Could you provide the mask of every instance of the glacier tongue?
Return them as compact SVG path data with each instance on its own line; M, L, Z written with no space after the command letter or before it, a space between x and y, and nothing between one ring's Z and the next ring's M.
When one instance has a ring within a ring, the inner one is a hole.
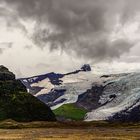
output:
M82 81L84 82L80 82L68 83L63 85L62 88L63 90L63 86L64 86L66 90L65 94L55 100L54 102L58 102L63 99L65 99L65 101L63 103L59 104L58 104L55 106L51 107L52 110L53 108L53 110L59 107L64 104L74 103L77 102L78 98L78 96L85 92L92 87L92 85L91 81L84 81L86 82Z
M108 120L112 119L113 121L114 115L117 120L116 115L120 115L124 112L123 116L125 113L127 118L127 114L128 114L135 108L140 106L140 74L138 73L134 73L123 77L117 78L116 80L112 81L105 86L103 92L103 93L100 98L99 103L103 105L102 106L94 110L92 110L89 114L88 112L85 118L86 121L103 120ZM111 100L110 97L114 97L115 98ZM110 95L115 95L113 96Z

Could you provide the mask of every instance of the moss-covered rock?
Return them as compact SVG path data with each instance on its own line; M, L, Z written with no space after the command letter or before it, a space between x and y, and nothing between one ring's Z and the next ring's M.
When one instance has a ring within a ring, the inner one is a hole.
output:
M4 66L0 66L0 120L11 119L18 121L55 121L55 116L49 107L28 93L27 94L26 89L20 81L15 79L15 75L6 68Z

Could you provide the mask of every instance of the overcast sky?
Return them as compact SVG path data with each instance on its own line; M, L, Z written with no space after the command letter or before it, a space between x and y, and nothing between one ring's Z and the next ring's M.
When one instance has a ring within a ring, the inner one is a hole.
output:
M140 70L140 4L140 0L0 0L0 64L8 67L16 73L17 77L24 77L53 71L58 72L66 72L80 67L82 64L87 63L99 68L103 71L117 71L121 72Z

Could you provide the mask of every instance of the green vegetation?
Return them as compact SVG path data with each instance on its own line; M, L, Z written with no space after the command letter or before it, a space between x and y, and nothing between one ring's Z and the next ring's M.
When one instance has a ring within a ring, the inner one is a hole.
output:
M67 104L63 105L55 110L53 111L56 116L59 117L63 117L67 119L78 120L83 120L85 116L85 115L87 112L85 109L77 107L75 104Z
M51 111L47 106L31 95L25 92L14 92L16 93L9 94L4 96L4 95L0 97L0 120L9 119L9 118L18 121L33 121L37 120L44 121L46 120L51 121L55 120L55 117Z
M49 107L48 107L43 103L36 98L34 97L30 94L26 92L26 88L23 85L19 80L14 79L15 75L8 71L8 69L2 66L0 66L0 120L11 119L18 121L55 121L55 116Z

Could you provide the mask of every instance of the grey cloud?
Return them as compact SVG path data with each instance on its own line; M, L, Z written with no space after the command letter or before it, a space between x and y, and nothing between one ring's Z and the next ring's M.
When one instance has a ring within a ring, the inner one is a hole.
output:
M105 60L103 61L111 60L113 58L118 58L124 53L129 52L129 51L133 44L132 44L129 42L125 40L117 40L113 42L111 42L107 40L102 40L94 44L89 44L88 46L86 42L86 44L82 43L80 44L81 46L81 48L77 47L76 49L76 47L74 48L78 54L79 55L81 55L81 57L92 58L96 57L96 61L99 60L97 61Z
M135 15L137 15L140 11L140 1L138 0L125 0L125 7L124 5L123 10L121 16L121 21L122 23L129 22L131 19L133 21L135 17Z
M140 8L139 4L139 0L116 0L118 1L110 0L51 0L9 0L5 0L10 6L16 9L19 17L36 21L36 24L34 32L32 36L33 41L40 47L45 47L48 43L50 46L50 50L61 49L67 52L74 52L77 56L100 61L108 59L116 58L120 57L123 53L128 52L134 44L128 40L122 38L112 42L109 35L115 27L116 21L116 17L119 16L120 18L120 24L122 23L129 22L130 18L134 16L139 9Z
M14 28L18 28L18 27L23 30L23 31L27 33L25 26L20 23L20 17L19 19L14 11L10 11L10 10L4 7L0 7L0 19L1 19L6 22L7 28L8 26L11 30L14 26Z

